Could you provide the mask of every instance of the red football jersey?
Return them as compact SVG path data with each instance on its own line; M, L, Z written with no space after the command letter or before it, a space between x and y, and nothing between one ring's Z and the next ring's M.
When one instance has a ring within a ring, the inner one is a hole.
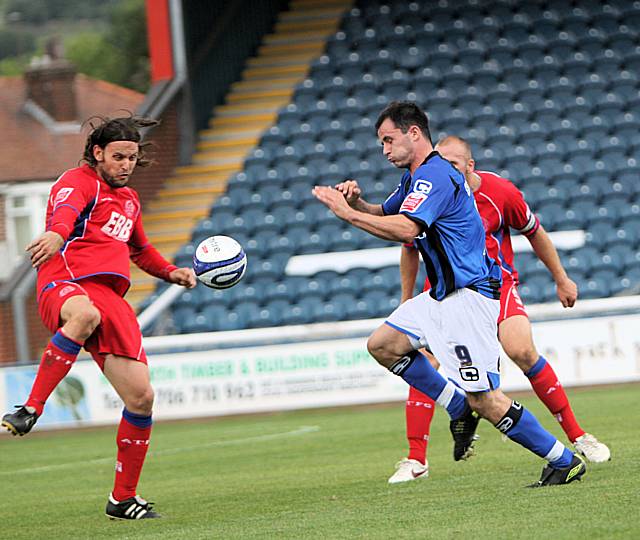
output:
M485 229L487 254L499 263L502 269L503 283L512 282L518 283L518 275L514 265L514 257L509 229L512 228L527 236L534 234L541 224L538 219L531 211L522 194L512 182L492 172L480 171L475 171L481 179L481 187L473 194Z
M61 250L38 269L38 293L59 282L74 281L93 276L110 276L117 293L123 296L129 288L130 281L129 258L149 274L166 280L170 272L177 268L162 257L156 249L150 245L143 229L141 215L141 206L137 193L129 187L113 188L103 181L91 167L85 165L64 172L52 186L48 203L45 229L60 234L65 241Z

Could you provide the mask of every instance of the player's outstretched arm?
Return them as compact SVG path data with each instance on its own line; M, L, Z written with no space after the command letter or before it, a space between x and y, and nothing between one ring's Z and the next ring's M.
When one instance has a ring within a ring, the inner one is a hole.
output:
M404 244L401 249L400 266L399 264L401 284L401 304L413 297L419 264L419 255L418 250L412 245Z
M362 197L362 191L356 180L347 180L336 185L335 189L343 194L349 206L357 210L365 213L379 216L383 215L382 205L378 204L372 204L365 201Z
M541 224L534 234L527 237L531 244L533 249L536 254L549 270L556 284L557 296L564 307L573 307L578 297L578 291L576 283L569 278L560 260L558 253L549 236Z
M399 214L386 216L382 215L373 215L351 208L342 194L337 190L328 186L314 186L312 192L317 199L324 204L339 218L377 237L387 240L410 243L420 232L420 227L410 219L403 215Z
M27 245L25 249L30 255L32 266L36 269L56 254L61 249L64 244L64 240L61 235L53 231L47 231Z

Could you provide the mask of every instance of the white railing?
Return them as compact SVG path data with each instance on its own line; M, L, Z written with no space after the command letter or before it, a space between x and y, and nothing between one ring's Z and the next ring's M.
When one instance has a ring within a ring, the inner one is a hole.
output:
M206 348L214 349L235 346L247 347L267 344L344 338L367 335L382 323L384 319L367 319L324 323L218 332L212 332L183 335L148 337L144 339L145 350L150 354L179 349L202 350ZM534 304L527 306L527 311L532 321L540 321L594 317L609 314L640 313L640 296L630 296L578 301L573 308L563 308L559 302L544 304ZM162 312L184 289L178 286L172 286L161 295L156 302L138 317L142 325L154 320L156 315Z

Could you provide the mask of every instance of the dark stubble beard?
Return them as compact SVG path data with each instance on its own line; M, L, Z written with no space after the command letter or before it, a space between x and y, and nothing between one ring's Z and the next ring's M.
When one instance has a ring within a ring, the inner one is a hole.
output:
M114 177L108 176L104 175L106 176L103 176L103 180L111 187L117 189L124 187L128 184L129 178L130 177L127 177L124 183L117 183L116 179Z

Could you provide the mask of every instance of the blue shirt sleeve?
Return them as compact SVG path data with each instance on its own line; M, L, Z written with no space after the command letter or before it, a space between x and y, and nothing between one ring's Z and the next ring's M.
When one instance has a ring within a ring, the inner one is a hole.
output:
M444 172L429 170L425 166L421 166L415 173L410 192L405 197L399 209L399 213L430 226L445 212L455 194L455 185L453 180Z
M405 173L396 189L387 198L382 205L384 215L394 215L398 213L405 197L404 189L403 187L405 184L407 179L408 173Z

